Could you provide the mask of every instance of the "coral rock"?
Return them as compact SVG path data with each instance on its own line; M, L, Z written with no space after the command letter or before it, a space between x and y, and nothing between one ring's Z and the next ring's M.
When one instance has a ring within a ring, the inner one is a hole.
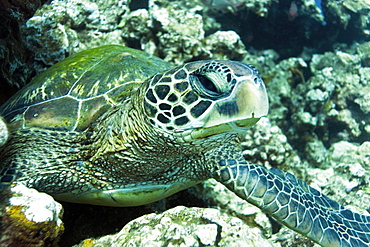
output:
M6 143L7 139L8 141L9 134L6 124L3 118L0 117L0 146Z
M168 210L161 214L152 214L146 215L132 221L128 224L117 234L106 236L96 240L88 239L81 242L78 246L82 247L91 246L206 246L273 246L270 242L262 237L261 232L258 228L250 227L240 219L235 217L231 217L222 213L218 209L189 208L182 206Z
M50 196L44 193L40 193L33 189L29 189L22 185L13 184L11 187L2 192L0 204L0 217L1 221L0 228L0 246L55 246L59 238L65 229L61 219L63 212L62 206L58 203Z

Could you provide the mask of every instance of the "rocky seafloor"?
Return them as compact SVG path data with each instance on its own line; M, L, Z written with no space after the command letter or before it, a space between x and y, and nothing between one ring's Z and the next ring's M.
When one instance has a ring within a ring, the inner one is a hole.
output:
M23 9L11 4L2 6L2 18L9 18L2 23L0 50L1 88L5 89L0 94L2 103L15 91L27 83L34 75L70 55L82 50L105 44L119 44L143 50L175 64L202 59L238 60L255 65L266 83L270 101L270 114L247 132L243 144L245 157L252 162L288 171L351 210L365 214L370 210L369 174L370 170L370 2L365 0L319 1L217 1L163 1L114 0L98 1L72 0L55 0L43 5L40 1L25 1ZM271 220L257 208L240 199L212 179L160 202L140 207L116 208L62 203L64 210L50 197L37 195L35 191L15 186L8 193L14 195L9 202L0 200L3 231L0 242L13 241L24 246L115 246L248 246L314 246L313 242ZM34 205L23 206L33 196L44 202L46 210L32 209ZM35 12L32 17L25 15L30 9ZM18 225L29 226L20 231ZM23 192L26 199L17 199Z

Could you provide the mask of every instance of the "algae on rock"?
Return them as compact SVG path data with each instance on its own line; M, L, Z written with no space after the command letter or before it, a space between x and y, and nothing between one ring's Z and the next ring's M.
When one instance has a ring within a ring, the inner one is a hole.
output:
M63 207L50 196L44 193L40 193L34 189L30 189L20 184L12 184L11 187L1 192L0 201L0 242L2 246L56 246L60 237L64 231L64 226L61 220L63 213Z

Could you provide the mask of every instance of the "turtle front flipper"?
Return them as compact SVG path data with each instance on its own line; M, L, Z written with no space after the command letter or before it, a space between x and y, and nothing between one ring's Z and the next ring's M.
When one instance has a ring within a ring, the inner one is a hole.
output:
M370 246L370 216L361 215L353 212L345 208L297 178L290 173L285 173L280 170L274 168L269 170L259 165L249 164L245 161L240 152L240 156L227 159L223 159L218 161L219 166L216 173L215 178L243 199L258 207L264 212L270 215L281 223L294 230L308 237L322 246L336 246L340 247L349 246L357 247L364 246ZM225 154L221 157L227 157L228 152L224 149L219 151Z

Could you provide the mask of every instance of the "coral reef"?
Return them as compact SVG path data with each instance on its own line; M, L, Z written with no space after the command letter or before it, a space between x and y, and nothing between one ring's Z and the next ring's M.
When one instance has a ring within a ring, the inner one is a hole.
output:
M22 29L22 32L25 38L27 46L36 53L35 60L43 62L38 66L42 66L40 70L57 62L74 53L85 49L94 47L104 43L115 44L120 43L120 39L121 31L117 29L119 19L124 17L129 11L128 7L129 1L118 1L113 0L104 2L83 0L61 1L56 0L49 4L45 5L37 11L33 17L28 20Z
M56 0L44 5L23 26L23 21L30 17L40 3L36 0L34 6L24 5L31 11L15 8L20 12L6 12L2 33L6 33L6 46L1 42L2 58L1 69L7 83L3 82L6 94L0 96L2 102L14 92L8 86L20 87L34 74L78 51L104 44L121 44L146 51L175 64L202 59L215 59L238 60L255 65L266 83L270 100L269 119L264 119L247 132L243 147L246 160L269 167L274 167L291 172L315 188L353 210L366 214L370 209L369 173L370 169L370 23L370 5L364 0L321 1L305 1L301 0L261 1L248 0L239 5L237 0L215 1L216 5L205 4L198 0L179 0L171 1L159 0L139 1ZM235 234L236 230L244 229L241 235L252 230L252 237L268 245L281 246L314 246L312 242L270 221L260 210L247 204L212 179L184 192L187 196L176 195L159 203L140 209L134 217L154 211L163 211L177 205L187 205L169 210L161 214L150 214L129 223L117 235L85 240L78 246L83 246L101 243L111 244L124 236L130 236L127 241L144 241L150 239L158 241L180 241L197 245L216 244L221 245L220 234L228 239L227 246L238 241L250 241ZM112 233L122 228L123 222L118 223L113 220L136 210L131 208L120 214L114 210L95 207L84 211L83 217L91 219L105 210L117 215L110 218ZM89 236L97 236L93 228L99 223L85 220L81 220L68 226L86 230L73 240L72 245ZM47 241L55 243L62 231L62 227L54 214L51 229L57 229ZM65 204L69 212L63 221L70 222L79 206ZM166 235L155 223L162 227L170 224L174 235ZM192 230L187 239L179 238L185 227ZM183 217L190 214L194 217L191 222L185 222ZM6 128L0 126L0 137L5 136ZM72 233L66 229L65 239L71 238ZM212 206L218 209L198 209L198 207ZM138 235L130 235L130 229L136 229ZM204 214L211 214L213 218L205 218ZM138 240L144 233L147 239ZM20 42L20 36L24 37L25 43ZM35 56L29 54L28 49L34 52ZM11 28L15 22L17 28ZM10 217L8 213L1 217Z
M152 13L154 25L158 25L156 36L158 40L158 50L160 50L162 54L158 54L167 61L172 61L177 64L181 63L184 61L188 61L195 57L199 57L199 52L201 48L201 42L204 37L203 23L201 15L192 12L182 8L178 5L171 5L166 8L153 8Z
M0 93L0 104L4 103L7 98L8 98L28 82L33 77L35 72L32 66L32 62L34 59L34 55L32 51L28 50L25 44L19 27L28 19L33 16L38 7L47 1L45 0L25 0L21 1L3 0L0 5L0 55L0 86L2 89Z
M313 55L308 72L306 64L302 59L300 63L293 62L294 58L282 61L267 75L274 78L268 82L271 93L271 106L277 110L270 115L284 131L294 148L305 155L307 160L312 164L318 166L325 166L324 159L326 155L321 152L333 144L341 140L361 143L370 139L368 118L369 114L368 107L369 90L367 72L369 68L363 67L368 59L368 54L359 51L368 47L368 43L355 46L352 50L352 54L343 51L329 52ZM277 70L285 63L290 64L290 69L285 68L280 74ZM308 80L304 80L304 74L311 73L312 75ZM295 73L300 75L295 79Z

